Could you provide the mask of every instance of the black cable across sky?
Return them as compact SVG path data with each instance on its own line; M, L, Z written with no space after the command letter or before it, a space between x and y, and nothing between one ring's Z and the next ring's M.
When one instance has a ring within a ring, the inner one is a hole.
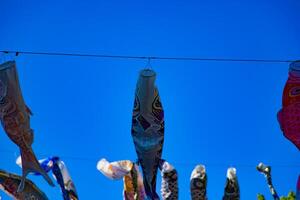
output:
M90 54L74 53L58 52L32 51L0 50L1 53L8 54L13 54L17 56L21 54L27 55L56 56L82 57L104 58L119 59L124 59L147 60L167 60L190 61L205 61L228 62L250 62L271 63L291 63L300 60L294 60L272 59L246 59L224 58L215 58L193 57L174 57L152 56L136 56L120 55L98 54ZM61 157L72 160L95 162L95 160L91 158L85 157L62 156ZM300 167L296 164L279 164L279 163L274 166L287 167ZM254 165L248 164L237 164L238 166L247 167L251 167ZM182 165L196 165L196 163L176 163ZM13 151L7 150L0 150L0 152L5 153L13 153ZM222 166L226 164L208 164L214 166Z
M83 162L81 161L92 163L96 163L102 158L97 155L92 156L88 157L77 156L67 155L60 155L59 157L64 160L70 160L74 161ZM253 168L253 169L258 165L254 163L236 163L232 164L226 163L202 163L203 164L206 166L211 167L219 167L223 168L227 167L232 166L240 168ZM273 167L288 168L298 168L300 167L300 163L282 163L276 162L278 163L271 163L272 168ZM202 164L199 162L200 163L194 162L188 162L184 161L182 162L173 162L174 165L179 166L195 166L199 164ZM10 154L15 156L16 159L19 151L15 151L6 149L0 149L0 153L4 153L8 155ZM44 153L37 153L38 157L45 158L43 157L48 157L50 156ZM4 156L6 155L1 155Z
M56 56L60 56L81 57L88 57L101 58L122 59L126 59L147 60L169 60L190 61L206 61L227 62L252 62L271 63L291 63L297 61L297 60L272 59L247 59L225 58L216 58L194 57L174 57L152 56L136 56L120 55L98 54L92 54L74 53L56 52L52 52L26 51L4 50L0 50L1 53L11 54L15 54L16 56L21 54L34 55Z

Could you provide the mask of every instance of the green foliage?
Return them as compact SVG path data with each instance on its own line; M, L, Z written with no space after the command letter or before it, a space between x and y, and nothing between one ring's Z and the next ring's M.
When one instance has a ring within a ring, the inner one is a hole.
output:
M280 197L280 200L296 200L296 197L294 192L289 192L288 196L286 197Z
M258 194L257 197L258 200L265 200L265 198L262 194Z
M288 196L287 197L283 197L285 196L280 197L280 200L296 200L296 197L294 192L289 192ZM262 194L258 194L257 197L258 200L265 200L265 198Z

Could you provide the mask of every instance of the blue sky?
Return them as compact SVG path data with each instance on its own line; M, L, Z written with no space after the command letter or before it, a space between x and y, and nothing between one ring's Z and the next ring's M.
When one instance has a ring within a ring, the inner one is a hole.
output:
M221 1L79 1L1 1L0 50L17 50L152 56L171 56L221 58L300 59L300 4L299 0ZM157 74L157 82L165 112L166 129L163 157L175 166L179 173L180 200L189 200L189 183L190 173L196 164L205 164L208 172L208 198L217 200L222 197L227 167L236 166L241 189L241 199L253 200L259 192L271 198L263 176L256 171L255 166L261 161L273 166L273 179L278 191L282 195L295 188L300 166L299 151L288 141L284 138L277 122L276 115L281 106L281 97L284 84L287 78L288 64L206 62L154 60L150 63ZM34 56L21 54L16 60L23 94L26 102L34 113L31 121L35 134L33 147L38 157L56 155L61 157L67 165L79 193L80 199L101 199L116 200L122 198L122 181L110 181L96 170L96 164L99 159L104 157L112 161L124 159L136 160L136 156L130 132L131 124L131 115L138 72L146 66L147 62L140 60L124 60L89 58ZM14 164L19 150L0 129L0 168L20 174L21 170ZM61 199L59 188L52 188L40 177L35 177L29 176L48 196L51 200ZM8 60L11 56L5 56L1 60ZM8 199L1 191L3 198Z

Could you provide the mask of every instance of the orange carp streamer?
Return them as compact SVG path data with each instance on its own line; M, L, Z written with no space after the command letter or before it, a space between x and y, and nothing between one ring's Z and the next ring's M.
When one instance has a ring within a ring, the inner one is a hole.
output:
M31 147L34 138L33 131L30 126L30 115L32 115L30 110L25 103L20 88L16 66L16 63L13 61L9 61L0 65L0 119L3 127L5 131L8 136L15 144L19 146L22 159L22 169L23 173L21 181L18 190L19 192L23 190L26 178L27 175L31 172L37 172L41 174L51 186L55 186L54 185L50 178L40 165Z
M17 200L48 200L47 196L31 181L27 179L25 181L26 183L23 191L21 192L17 192L17 189L20 183L22 178L20 176L13 174L0 170L0 189L1 189L6 193L13 198Z

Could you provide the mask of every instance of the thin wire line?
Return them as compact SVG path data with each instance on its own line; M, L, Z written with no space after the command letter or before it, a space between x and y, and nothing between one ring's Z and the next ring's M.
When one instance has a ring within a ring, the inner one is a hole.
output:
M252 164L240 163L232 165L233 164L225 163L204 163L198 162L200 163L188 162L173 162L171 163L175 166L195 166L199 164L204 164L205 166L212 167L231 167L229 166L240 168L254 168L258 165L256 164ZM64 160L68 160L81 161L96 163L101 159L99 156L99 158L83 157L75 156L63 155L58 156ZM295 167L299 168L300 166L300 164L296 164L294 163L290 164L282 163L274 163L270 166L275 167L282 167L286 168ZM9 150L4 150L0 149L0 152L12 154L16 152ZM43 153L38 153L37 155L40 157L47 157L50 156Z
M273 63L289 63L297 61L298 60L292 60L270 59L246 59L224 58L212 58L190 57L173 57L151 56L136 56L118 55L96 54L86 54L74 53L52 52L48 52L26 51L15 51L9 50L11 51L0 50L0 52L5 53L13 53L17 55L20 54L36 55L57 56L62 56L83 57L89 57L102 58L123 59L128 59L157 60L170 60L191 61L208 61L229 62L252 62Z

